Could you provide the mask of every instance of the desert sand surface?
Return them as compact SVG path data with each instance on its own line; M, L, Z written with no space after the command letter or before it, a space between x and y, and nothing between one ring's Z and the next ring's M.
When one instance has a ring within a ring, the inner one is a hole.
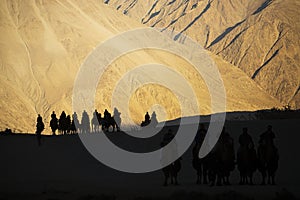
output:
M182 167L178 178L180 186L170 185L166 187L162 186L163 182L163 174L161 170L143 174L135 174L120 172L103 165L91 156L84 147L77 135L55 136L57 137L45 136L42 140L42 145L38 146L36 137L32 135L1 135L0 144L1 163L0 168L1 177L0 184L0 199L108 199L112 198L119 199L191 199L199 198L201 196L207 199L214 199L218 197L222 199L278 199L293 197L288 195L292 194L296 197L300 198L299 187L299 181L300 177L299 170L300 165L297 152L299 152L299 119L287 119L289 120L227 121L225 125L226 129L235 140L235 149L239 148L237 139L241 132L243 127L247 127L256 145L261 133L265 130L267 125L272 125L276 136L275 143L279 150L280 159L276 179L277 185L273 186L269 185L263 186L259 185L261 180L258 170L254 176L254 186L238 186L239 176L237 168L231 173L231 186L219 186L195 185L196 173L192 166L192 153L190 148L182 157ZM147 149L151 146L159 146L162 137L161 133L151 139L146 146L123 135L125 133L109 133L107 137L126 147ZM176 126L164 128L176 130Z

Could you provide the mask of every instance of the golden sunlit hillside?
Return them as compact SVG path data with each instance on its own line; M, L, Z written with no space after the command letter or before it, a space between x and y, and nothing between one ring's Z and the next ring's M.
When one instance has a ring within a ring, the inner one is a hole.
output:
M136 20L126 16L100 1L94 0L86 2L78 0L36 1L3 1L0 7L0 41L1 99L0 106L2 113L0 120L0 130L9 127L15 131L26 132L34 132L37 114L40 113L44 119L47 133L49 133L49 125L50 115L54 109L58 116L64 109L68 114L72 114L72 91L75 79L79 69L86 57L101 43L117 34L137 28L147 27ZM101 113L106 108L112 111L110 106L113 87L123 75L136 66L152 63L162 64L180 73L194 88L200 104L200 111L190 110L187 105L187 113L211 114L210 96L204 83L200 76L193 72L189 63L180 57L156 50L145 49L126 54L113 61L103 75L102 80L105 84L98 86L96 97L96 107ZM207 55L214 60L224 82L227 98L226 110L230 111L243 110L255 110L280 106L279 101L272 97L259 86L240 69L225 61L220 57L207 51ZM168 91L161 87L148 85L137 90L131 95L130 112L134 121L138 121L152 103L162 103L167 111L167 119L177 118L179 112L175 101ZM162 36L167 45L182 45L166 36ZM143 76L132 76L132 83L142 80ZM174 86L181 90L185 90L180 82L175 82ZM140 95L147 97L148 101L142 106ZM146 35L144 40L151 40ZM157 70L157 75L164 76ZM145 74L144 78L153 75ZM185 100L190 97L181 97ZM135 42L142 42L140 39ZM128 105L124 101L124 106Z

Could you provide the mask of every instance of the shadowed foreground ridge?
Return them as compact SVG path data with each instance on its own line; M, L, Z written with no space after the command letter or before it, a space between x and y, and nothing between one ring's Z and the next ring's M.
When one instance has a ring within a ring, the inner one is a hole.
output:
M297 170L300 166L296 154L290 153L299 151L298 139L299 119L273 120L229 121L225 124L226 130L234 140L234 145L237 150L239 136L243 127L248 127L249 134L252 136L256 149L259 136L266 128L266 124L271 124L276 135L275 142L280 154L279 166L276 178L277 186L260 186L262 176L256 171L253 177L254 186L239 186L239 174L237 168L231 173L231 186L220 186L209 187L205 185L196 185L196 172L192 167L192 147L182 156L181 169L178 175L179 186L170 186L166 188L162 186L163 176L162 170L145 174L129 174L116 171L105 166L93 158L85 149L77 135L47 136L42 136L42 145L38 146L35 135L1 134L0 138L1 156L3 162L9 165L0 165L1 178L0 183L0 198L19 196L30 199L37 199L54 197L59 199L88 197L99 198L126 198L133 199L138 197L168 199L178 195L178 200L187 197L193 197L204 196L210 199L238 197L244 199L272 199L288 197L299 197L298 182L300 177ZM146 152L158 146L164 136L160 134L143 143L127 137L123 132L106 134L111 141L122 148L132 151ZM164 128L165 132L170 128L176 133L176 125Z

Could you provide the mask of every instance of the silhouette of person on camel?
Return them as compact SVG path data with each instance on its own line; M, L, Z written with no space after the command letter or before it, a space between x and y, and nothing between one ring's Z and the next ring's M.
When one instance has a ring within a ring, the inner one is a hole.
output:
M156 126L158 123L156 116L156 115L155 111L154 111L151 116L151 119L149 114L147 111L145 115L145 119L143 122L142 120L141 127L144 127L150 125L152 127L156 127Z
M256 152L252 138L248 132L248 128L244 127L246 128L243 128L243 131L239 138L239 142L240 146L237 153L237 161L238 169L240 172L240 180L239 184L241 185L248 184L253 185L253 173L256 171L257 167L257 157Z
M40 114L38 114L36 128L36 133L39 147L41 144L41 134L44 129L44 125L42 117L41 118Z
M105 109L104 114L104 119L108 120L109 119L111 118L111 113L109 113L107 109Z
M150 123L151 122L149 113L147 111L144 118L144 121L142 121L141 126L142 127L148 126Z
M81 132L84 133L89 133L90 131L90 119L88 113L84 110L82 114L81 125Z
M80 125L79 122L78 117L76 112L74 112L72 116L71 127L71 133L73 134L77 133L77 131Z
M55 133L58 128L58 120L56 116L55 111L53 111L51 115L50 126L52 130L52 134L55 135L57 135Z
M268 125L267 130L268 131L266 131L260 135L260 139L259 143L266 144L272 144L270 145L274 146L275 133L272 130L272 126L270 125Z
M150 116L148 112L145 114L145 123L150 123Z
M151 125L152 127L156 127L158 123L158 122L155 111L154 110L151 116Z
M114 115L113 116L116 123L117 130L118 132L122 129L120 129L122 120L121 117L121 112L118 112L120 111L116 108L114 108Z

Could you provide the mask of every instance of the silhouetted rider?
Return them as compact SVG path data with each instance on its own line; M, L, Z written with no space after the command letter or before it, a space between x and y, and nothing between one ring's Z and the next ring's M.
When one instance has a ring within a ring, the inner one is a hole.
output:
M207 133L207 131L204 126L204 124L200 124L200 127L195 137L195 142L196 144L200 144L200 145L202 144Z
M243 132L240 136L239 139L239 143L241 147L245 147L250 148L250 146L254 146L254 144L252 138L248 133L248 128L243 128Z
M36 132L38 143L38 145L41 145L41 133L44 129L44 125L42 117L41 118L40 114L38 114L36 128Z
M51 115L51 119L53 119L57 118L54 110Z
M51 115L50 126L52 130L52 134L55 135L55 133L58 128L58 120L56 116L55 111L53 111Z
M222 144L228 144L233 145L234 142L233 139L230 135L225 129L225 128L224 126L219 139ZM250 138L246 139L245 140L249 140L251 144L252 139L250 135L248 133L249 137ZM246 143L248 142L246 141L242 141ZM242 136L242 140L244 140L244 139Z
M93 117L96 117L97 119L98 113L97 109L95 109L95 111L93 113Z
M259 143L264 144L270 144L274 145L275 134L272 130L272 126L270 125L268 125L267 129L268 130L260 135L260 139Z
M150 122L150 116L148 112L145 114L145 122L147 122L145 123Z
M104 114L104 118L106 119L110 119L111 118L111 114L106 110L108 109L105 109Z

